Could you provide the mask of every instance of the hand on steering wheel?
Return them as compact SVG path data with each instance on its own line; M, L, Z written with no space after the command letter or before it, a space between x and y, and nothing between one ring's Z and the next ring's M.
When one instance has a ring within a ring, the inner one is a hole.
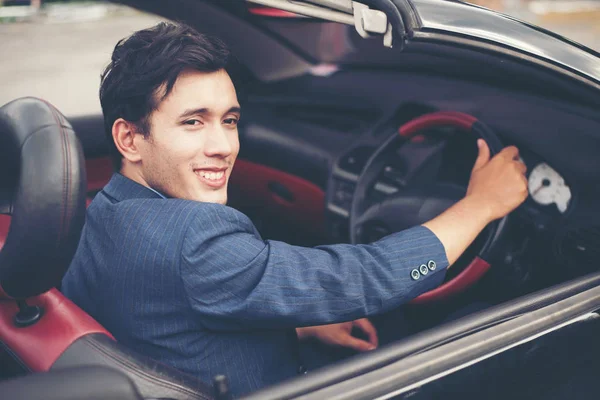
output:
M470 115L453 112L438 112L424 115L403 125L399 131L400 135L394 134L376 150L365 166L357 182L350 213L350 238L352 243L365 243L363 234L365 226L372 224L385 224L392 231L398 231L422 224L435 218L463 198L468 191L474 192L481 205L490 200L490 221L507 213L501 206L503 196L497 194L501 189L492 186L490 192L495 193L489 197L485 194L490 185L495 185L502 179L488 179L495 174L502 174L503 161L504 157L514 157L516 148L503 149L499 139L490 128ZM472 172L472 179L468 188L436 182L424 187L413 187L410 182L396 193L373 205L367 201L369 191L375 184L386 161L389 157L389 151L417 134L426 134L430 132L429 127L452 126L472 134L475 138L483 139L487 144ZM485 240L468 266L454 277L437 288L421 295L411 302L419 304L436 302L462 292L480 279L490 267L489 261L507 231L509 214L490 223L482 235ZM500 152L504 154L497 160L489 158Z
M513 210L524 201L527 195L527 181L525 177L526 167L519 157L519 150L513 146L506 147L492 159L489 148L483 139L478 139L479 155L474 165L466 196L477 197L479 202L490 210L490 219L494 220L503 217ZM520 178L521 185L511 184L516 177Z

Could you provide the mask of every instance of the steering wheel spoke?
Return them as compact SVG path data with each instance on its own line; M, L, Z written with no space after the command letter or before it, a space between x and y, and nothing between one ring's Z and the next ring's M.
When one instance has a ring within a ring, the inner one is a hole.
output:
M442 159L441 154L447 144L447 140L442 140L431 143L420 141L415 142L411 141L404 141L400 137L390 145L397 148L391 149L387 155L382 157L387 161L382 166L379 178L384 182L403 189L410 188L414 186L418 186L419 182L430 182L439 173L442 163Z
M399 231L423 224L443 212L464 197L466 189L458 185L446 184L436 184L420 188L414 188L391 195L383 200L372 205L356 219L355 226L364 233L359 235L359 242L366 242L364 234L366 229L371 227L381 233L385 231L390 233ZM376 237L376 235L367 235L368 238Z

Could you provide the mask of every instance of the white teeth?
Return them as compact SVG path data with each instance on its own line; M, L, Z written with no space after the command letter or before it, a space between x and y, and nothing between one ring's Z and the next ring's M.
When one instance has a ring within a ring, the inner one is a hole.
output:
M217 180L221 179L224 175L224 171L220 171L215 173L213 172L202 171L198 171L195 173L206 179L213 180Z

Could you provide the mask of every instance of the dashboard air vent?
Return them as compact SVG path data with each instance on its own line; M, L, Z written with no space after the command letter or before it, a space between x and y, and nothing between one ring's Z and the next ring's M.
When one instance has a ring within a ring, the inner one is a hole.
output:
M348 172L358 175L361 173L366 163L372 154L375 150L375 148L370 146L361 146L351 150L350 152L346 154L340 159L339 166L342 169Z

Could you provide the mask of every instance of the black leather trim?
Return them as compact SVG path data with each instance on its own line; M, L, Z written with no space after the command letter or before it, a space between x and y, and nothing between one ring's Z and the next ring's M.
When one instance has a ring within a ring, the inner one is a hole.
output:
M76 133L82 145L86 159L101 157L105 156L109 154L109 147L105 132L104 120L102 114L90 115L75 117L69 117L69 121Z
M2 341L0 341L0 380L7 378L19 376L27 374L31 372L30 368L26 365L20 357Z
M0 186L3 194L0 198L0 210L12 214L10 230L0 254L0 286L12 298L26 298L40 294L58 285L71 260L77 246L85 215L86 180L84 158L80 142L64 116L47 102L34 98L21 98L0 108Z
M133 381L137 389L144 398L165 398L177 400L210 400L214 399L212 388L194 377L183 373L165 365L131 351L105 335L97 334L84 336L73 343L59 358L53 365L50 370L90 365L107 366L121 371Z
M24 372L31 372L31 370L21 358L14 352L12 350L7 344L0 340L0 351L3 351L11 357L20 369Z
M108 399L115 400L138 400L142 399L132 383L126 376L119 372L105 367L82 367L84 368L69 369L44 373L40 373L0 382L0 392L3 399L10 400L14 399L41 400L104 400Z

